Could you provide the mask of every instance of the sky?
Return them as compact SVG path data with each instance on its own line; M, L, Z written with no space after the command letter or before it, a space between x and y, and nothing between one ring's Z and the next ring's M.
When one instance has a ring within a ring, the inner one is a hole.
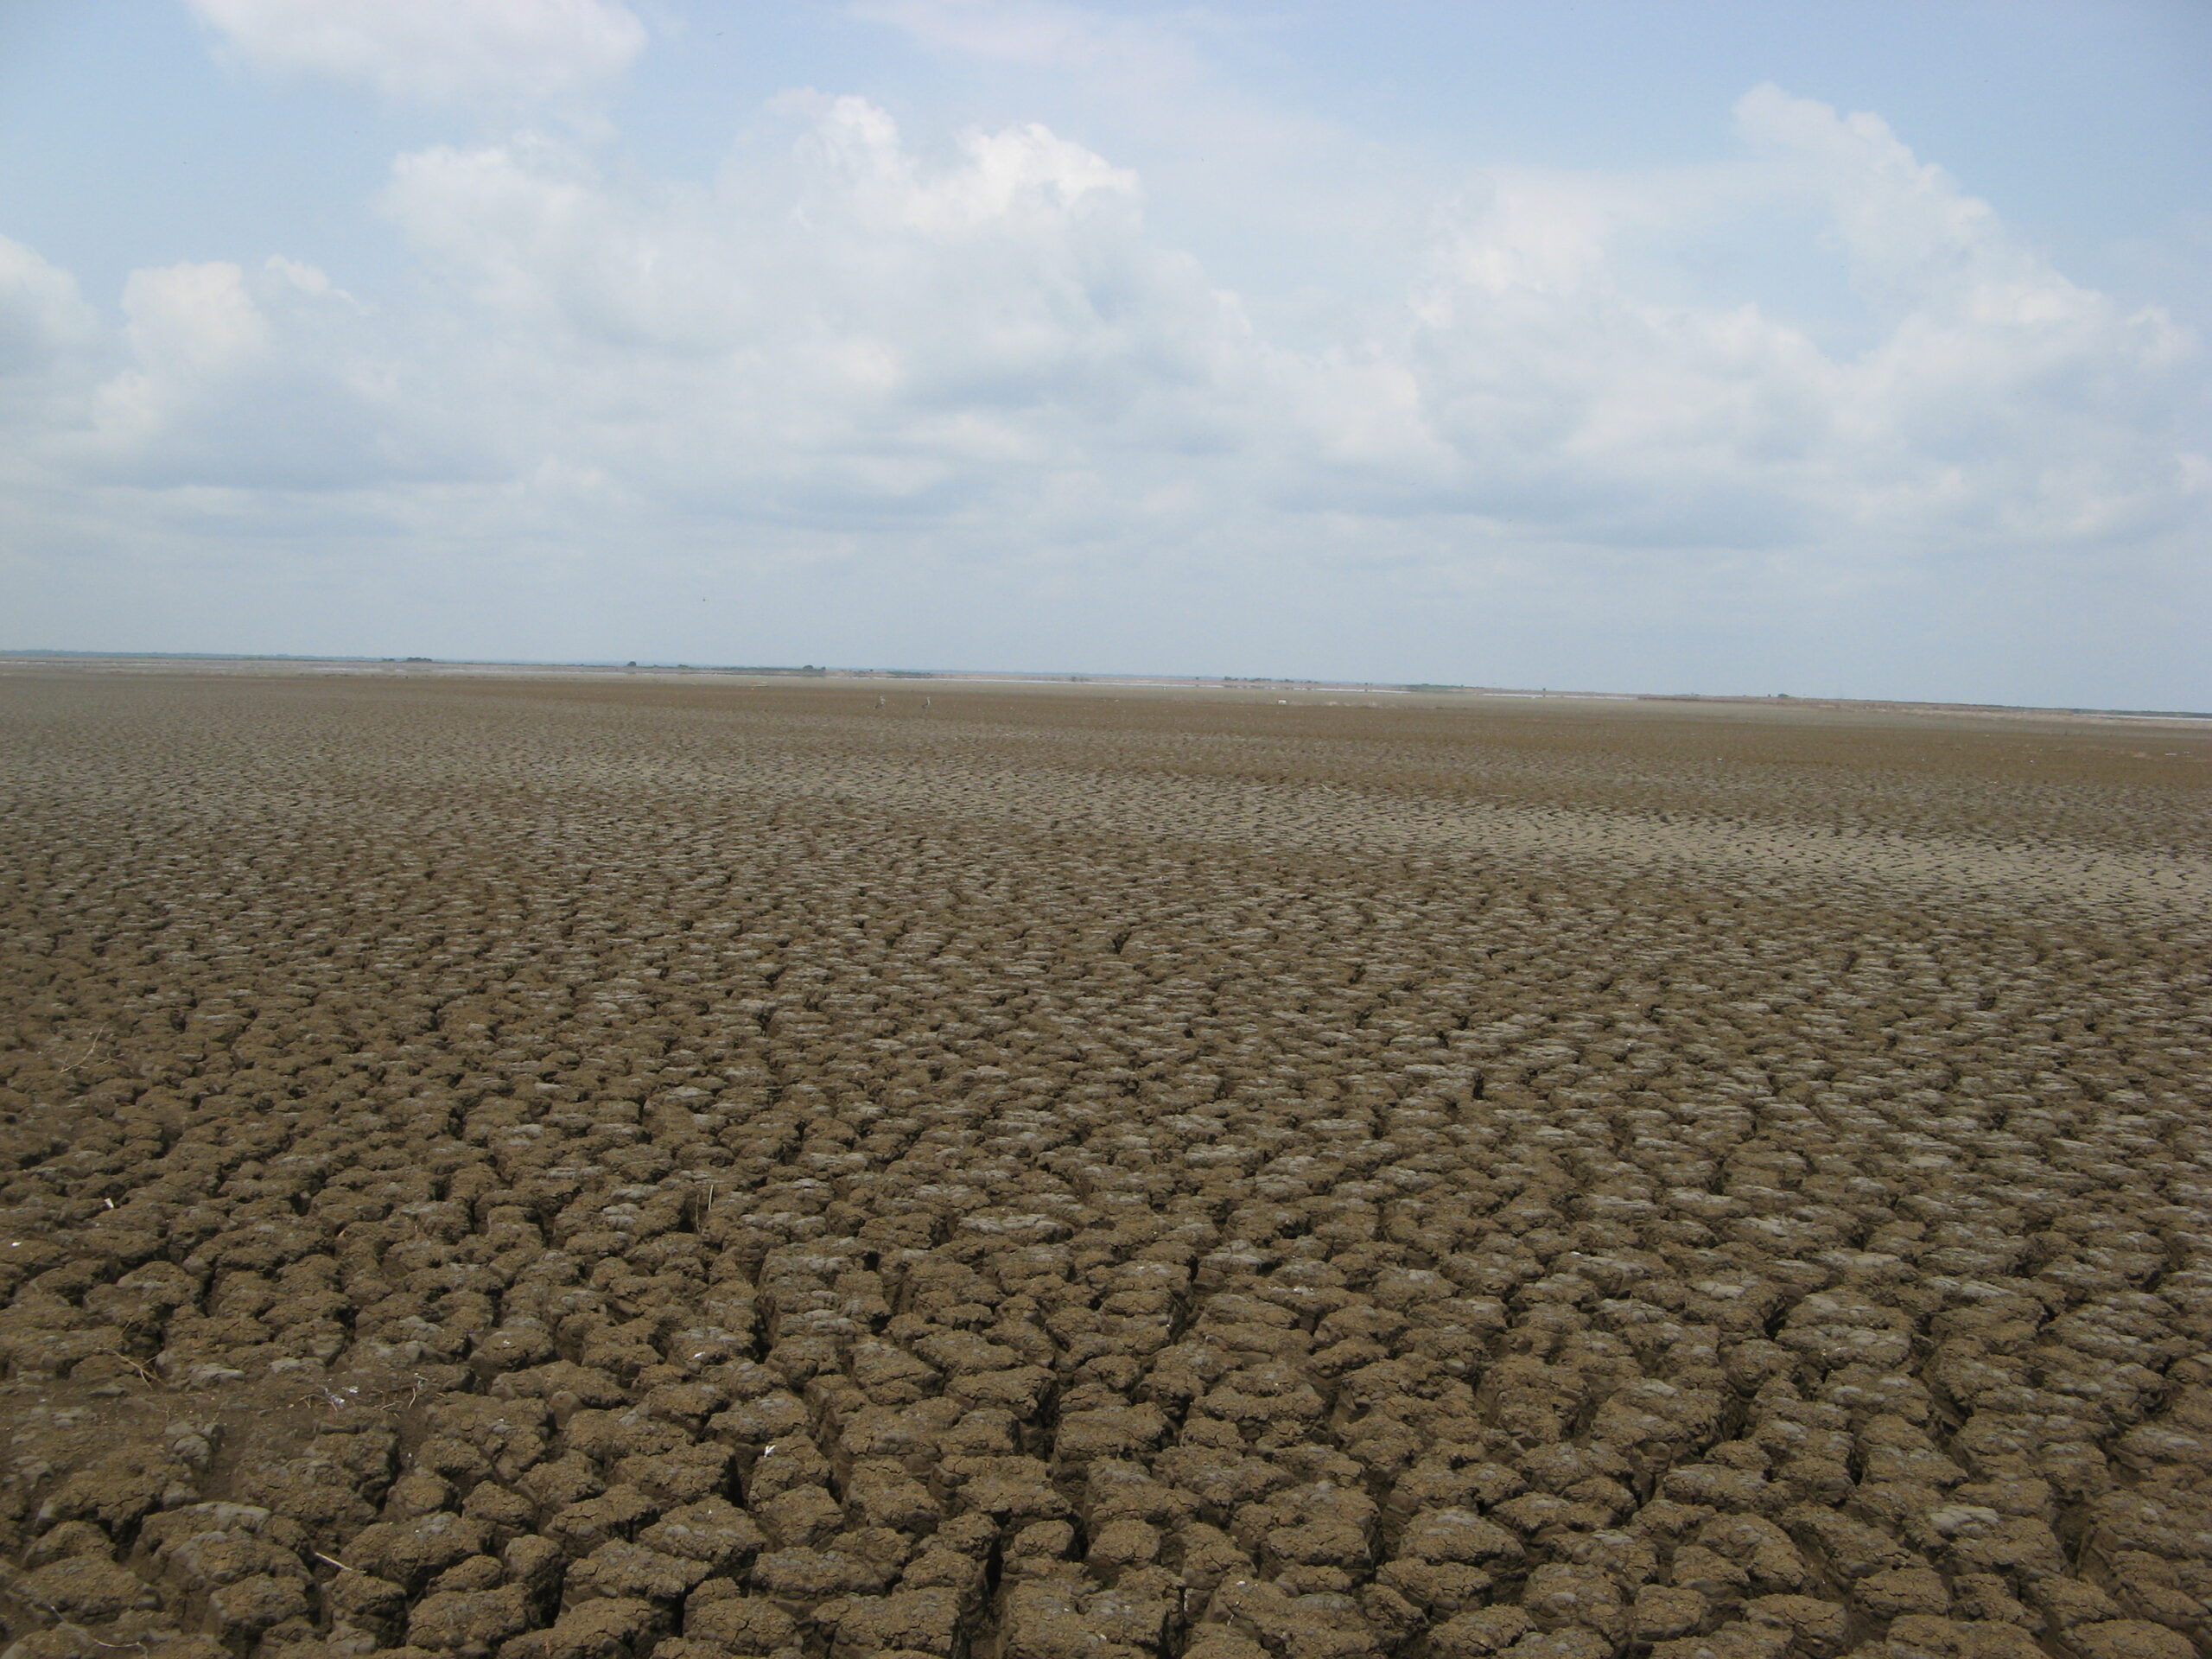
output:
M1260 676L1580 689L2212 709L2212 10L2194 0L1779 0L1081 4L1053 0L9 0L0 6L0 647Z

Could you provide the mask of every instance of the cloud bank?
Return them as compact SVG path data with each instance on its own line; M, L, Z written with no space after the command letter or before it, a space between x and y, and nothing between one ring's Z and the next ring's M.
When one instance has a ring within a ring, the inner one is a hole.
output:
M1027 637L1077 666L1168 666L1113 653L1203 650L1205 632L1147 622L1130 582L1184 609L1256 603L1288 571L1313 595L1357 583L1561 618L1626 584L1694 606L1719 582L1909 595L1934 562L1986 585L2095 557L2170 570L2212 518L2200 342L2171 318L2075 284L1882 123L1763 86L1735 106L1736 155L1719 165L1630 175L1490 169L1440 207L1429 248L1398 296L1319 346L1270 340L1245 300L1150 229L1139 175L1037 123L916 143L868 99L794 92L778 101L781 137L739 148L709 183L642 178L590 143L539 131L401 155L374 206L410 256L411 285L368 303L283 253L137 270L106 317L35 251L0 241L0 418L13 427L18 501L105 499L148 537L205 524L334 523L347 547L429 545L506 581L514 546L545 548L579 596L642 542L681 553L676 586L716 568L788 565L915 601L894 572L923 563L983 582L993 569L1060 620ZM505 76L506 91L545 92L618 72L643 39L629 12L604 3L359 6L194 0L199 12L254 64L438 99ZM1729 250L1782 238L1834 274L1850 315L1841 330L1727 280ZM945 649L1005 650L1018 635L945 625ZM923 658L882 617L845 639ZM1440 675L1434 638L1403 677L1483 678L1480 664ZM1112 588L1128 613L1087 626L1072 613ZM1260 643L1324 628L1327 600ZM1222 660L1179 666L1236 670L1238 629L1221 622ZM1313 671L1359 671L1343 652Z
M442 102L536 99L607 79L627 67L646 43L643 24L620 0L187 0L192 10L234 54L257 70L284 75L318 76L365 86L391 97Z

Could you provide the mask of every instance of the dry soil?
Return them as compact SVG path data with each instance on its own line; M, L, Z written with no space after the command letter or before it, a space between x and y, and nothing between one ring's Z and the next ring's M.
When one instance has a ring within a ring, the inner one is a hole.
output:
M42 671L0 676L0 1591L15 1659L315 1659L377 1650L498 1659L2186 1659L2212 1639L2211 734L2183 726L1736 708L986 690Z

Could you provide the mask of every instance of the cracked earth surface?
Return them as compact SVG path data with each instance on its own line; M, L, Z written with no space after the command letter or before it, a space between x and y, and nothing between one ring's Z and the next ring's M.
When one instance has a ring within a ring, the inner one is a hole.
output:
M46 672L0 681L0 1605L16 1659L315 1659L389 1649L413 1659L2182 1659L2212 1649L2212 861L2206 734L2166 728L1521 706L1341 709L1204 699L798 689Z

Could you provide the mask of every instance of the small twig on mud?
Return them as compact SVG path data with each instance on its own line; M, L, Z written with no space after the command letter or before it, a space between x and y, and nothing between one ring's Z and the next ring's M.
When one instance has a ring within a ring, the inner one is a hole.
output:
M161 1388L167 1386L166 1381L143 1362L118 1349L97 1350L94 1357L110 1357L117 1359L128 1367L149 1387Z
M107 1642L93 1636L80 1624L66 1618L59 1608L29 1588L21 1574L0 1564L0 1578L4 1578L15 1596L53 1620L52 1629L70 1633L98 1647L112 1650L134 1650L143 1653L147 1649L144 1638L121 1643Z
M312 1385L301 1398L303 1403L309 1400L318 1400L334 1411L347 1410L387 1415L396 1408L387 1402L399 1392L395 1389L382 1391L377 1399L357 1397L360 1392L358 1387L350 1387L342 1390L323 1384ZM412 1403L415 1394L419 1394L423 1382L418 1375L416 1388L408 1402Z
M111 1027L104 1022L95 1032L83 1052L67 1065L58 1068L58 1075L66 1076L90 1060L102 1040L108 1033Z
M359 1389L340 1390L326 1384L311 1385L298 1399L301 1403L320 1402L333 1413L332 1417L316 1416L313 1423L313 1434L318 1438L326 1428L336 1428L339 1424L334 1414L340 1411L351 1410L375 1414L387 1414L389 1408L351 1396Z
M326 1387L312 1389L333 1407L386 1414L411 1408L425 1389L430 1387L429 1381L420 1373L410 1373L412 1382L403 1402L397 1400L402 1390L397 1387L376 1389L377 1402L340 1396Z
M350 1573L358 1571L341 1560L321 1551L317 1550L313 1552L316 1558L337 1568L340 1571Z

